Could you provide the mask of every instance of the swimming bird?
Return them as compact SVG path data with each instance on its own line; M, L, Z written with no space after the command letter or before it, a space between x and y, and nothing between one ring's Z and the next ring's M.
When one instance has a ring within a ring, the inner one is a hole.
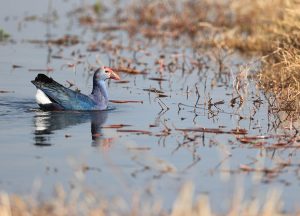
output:
M102 66L95 71L93 77L93 86L92 91L90 95L86 95L76 91L70 89L63 86L47 76L43 74L38 74L35 80L30 81L37 87L36 100L41 109L46 110L77 110L81 111L96 110L103 110L107 109L109 100L108 97L108 93L105 81L108 79L112 79L119 80L120 78L112 69L108 67Z

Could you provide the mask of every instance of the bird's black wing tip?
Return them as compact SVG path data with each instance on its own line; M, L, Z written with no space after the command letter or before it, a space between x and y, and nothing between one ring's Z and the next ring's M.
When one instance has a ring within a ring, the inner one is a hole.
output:
M48 77L47 75L43 74L38 74L35 79L36 80L31 81L34 82L39 82L48 83L52 83L53 81L53 79Z

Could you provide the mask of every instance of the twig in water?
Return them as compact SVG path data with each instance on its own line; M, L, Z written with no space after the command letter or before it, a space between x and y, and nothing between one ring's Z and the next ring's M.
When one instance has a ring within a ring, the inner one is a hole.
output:
M197 99L196 102L194 106L194 111L196 111L196 108L198 103L200 99L200 94L198 90L197 86L195 86L196 90Z
M158 104L159 104L162 110L169 110L170 108L158 97L154 98L159 100ZM162 106L163 105L165 106Z

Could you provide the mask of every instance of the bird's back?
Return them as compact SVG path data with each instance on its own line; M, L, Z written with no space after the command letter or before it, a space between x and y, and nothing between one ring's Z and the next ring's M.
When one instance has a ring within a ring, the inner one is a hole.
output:
M43 74L38 74L38 76L32 82L38 89L42 90L51 101L53 103L57 104L66 110L95 110L97 109L97 105L94 100L93 100L88 96L72 90L63 86L47 76Z

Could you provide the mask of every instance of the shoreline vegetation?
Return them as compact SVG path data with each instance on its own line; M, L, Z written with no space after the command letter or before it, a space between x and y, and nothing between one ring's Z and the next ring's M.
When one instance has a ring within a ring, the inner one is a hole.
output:
M187 1L181 1L171 0L169 1L140 1L128 7L127 12L128 16L121 16L119 20L121 27L127 31L129 35L140 34L149 39L156 38L162 39L169 38L177 39L183 36L190 38L190 42L195 49L213 47L236 50L246 55L252 55L256 56L260 59L261 67L256 75L261 88L276 99L273 108L274 110L287 112L294 120L298 118L300 105L300 54L300 5L299 1L293 0L244 0L240 1L236 0L217 1L219 0Z

